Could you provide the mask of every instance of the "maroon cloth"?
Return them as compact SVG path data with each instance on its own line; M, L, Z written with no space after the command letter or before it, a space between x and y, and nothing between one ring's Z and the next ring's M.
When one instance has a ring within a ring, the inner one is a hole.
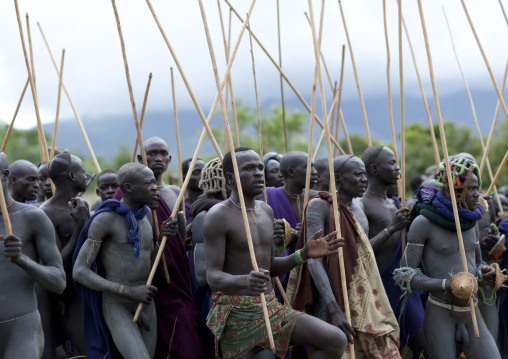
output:
M355 218L344 202L341 202L337 194L340 216L341 236L346 240L343 248L346 277L346 282L349 287L358 257L357 231L356 230ZM297 287L292 304L293 309L300 310L305 310L306 313L312 314L314 306L314 298L317 293L317 289L314 284L306 261L301 267ZM332 255L327 258L327 264L326 269L332 290L335 298L340 308L344 312L344 302L342 292L341 277L341 273L339 265L338 255ZM320 191L317 198L328 200L330 209L329 232L335 231L335 222L331 194L328 192ZM307 227L306 220L304 220L298 241L296 249L301 249L305 244L307 236ZM329 317L329 312L326 316Z
M158 293L154 298L157 314L157 343L155 359L164 359L168 358L177 359L200 358L205 354L197 333L198 325L198 313L194 301L191 285L189 262L182 238L179 233L175 238L167 240L164 250L164 254L170 276L170 284L166 282L165 274L161 260L155 275L152 284L158 288ZM159 226L171 216L171 211L162 197L161 198L156 213ZM122 196L119 188L114 197ZM154 243L157 241L154 228Z

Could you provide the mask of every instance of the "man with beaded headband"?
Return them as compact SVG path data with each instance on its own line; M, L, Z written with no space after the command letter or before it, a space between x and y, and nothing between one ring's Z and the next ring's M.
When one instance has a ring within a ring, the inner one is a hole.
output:
M479 202L480 195L478 191L481 184L478 167L472 160L462 157L452 160L451 165L453 183L448 183L445 165L441 163L435 178L441 188L431 187L422 187L415 194L415 204L410 216L414 219L409 230L407 247L401 262L401 268L394 270L394 278L407 295L414 290L430 291L423 327L427 342L426 353L429 359L441 359L456 358L457 344L469 359L486 358L501 358L494 340L482 320L476 305L476 292L479 285L494 285L495 272L493 268L482 265L477 222L483 215L483 210ZM450 195L450 185L454 185L460 223L469 273L465 273L459 253L459 245ZM469 303L471 296L474 301L479 333L479 338L475 338ZM422 263L425 275L418 267Z

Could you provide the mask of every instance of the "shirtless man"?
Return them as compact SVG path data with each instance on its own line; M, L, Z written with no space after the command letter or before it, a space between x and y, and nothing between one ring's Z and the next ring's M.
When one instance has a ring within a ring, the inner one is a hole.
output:
M11 164L9 175L9 182L11 189L11 195L14 200L18 202L25 203L29 202L33 203L37 196L39 187L38 177L38 168L32 163L25 160L18 160Z
M417 359L425 346L422 324L424 315L424 308L418 292L413 293L406 304L402 316L400 314L402 301L400 298L402 293L394 281L392 273L394 269L398 268L402 256L401 237L401 230L410 223L408 215L408 208L399 208L400 204L396 203L387 193L389 186L397 185L397 181L400 175L400 168L397 164L394 153L389 148L381 146L371 146L364 151L362 157L368 176L368 186L367 190L361 199L368 222L368 226L365 231L369 237L376 258L376 262L393 310L398 319L401 330L401 351L408 343Z
M45 214L37 208L14 201L8 193L7 186L9 171L7 159L4 153L0 151L0 167L3 193L8 207L8 214L11 222L13 234L6 236L0 235L1 244L0 267L0 285L2 292L0 299L0 358L13 359L40 359L43 351L44 340L34 287L36 282L47 290L61 294L65 287L65 274L55 240L54 231L51 223ZM5 233L4 221L0 219L0 233Z
M190 175L190 179L186 190L185 203L185 207L186 221L189 221L190 217L190 212L193 202L204 192L200 189L199 185L201 173L205 165L204 161L198 158L195 164L194 169ZM188 174L189 166L193 158L189 158L182 162L182 172L184 181Z
M117 180L117 170L108 168L101 171L97 177L97 185L96 194L99 198L94 202L90 210L94 212L98 205L102 202L113 197L118 187Z
M266 156L265 154L263 161L264 165L265 181L266 187L281 187L284 183L284 179L280 171L280 161L281 155L274 152L269 152Z
M93 219L86 224L78 245L82 245L77 256L73 271L73 278L82 285L95 291L102 292L102 313L115 345L123 357L129 359L149 359L154 357L157 334L156 312L152 299L157 293L157 288L146 284L158 246L154 250L151 214L147 206L157 205L158 197L154 173L148 168L138 163L128 163L119 169L117 182L123 193L123 198L121 202L114 200L99 207ZM161 238L166 235L170 241L178 231L176 220L162 223ZM96 260L100 260L105 272L104 278L90 268ZM137 324L132 319L140 301L145 304ZM135 216L137 222L132 222L129 212Z
M77 157L68 153L64 153L54 157L49 164L48 173L55 186L55 194L40 206L52 222L55 230L57 246L59 248L67 278L67 287L63 294L57 297L43 291L38 291L39 308L42 320L46 345L45 349L44 358L55 358L55 334L58 329L62 330L73 345L74 355L86 355L83 322L83 312L80 298L74 288L72 281L72 257L80 231L90 216L88 211L80 211L78 216L72 216L68 204L80 192L86 190L86 172L82 161Z
M298 283L298 287L292 304L295 309L303 310L338 327L345 333L349 341L355 343L355 353L357 358L400 358L398 351L399 328L384 288L366 232L363 228L368 228L368 222L363 210L362 202L358 199L367 190L367 173L362 160L352 155L344 155L334 158L334 170L338 196L341 233L345 240L344 253L345 275L348 285L348 295L353 327L347 321L344 312L343 295L338 257L312 259L308 260L308 267L302 266ZM326 234L335 229L335 220L331 213L333 207L331 193L319 191L319 197L312 199L307 206L303 230L306 237L300 236L297 248L303 245L303 240L312 241L312 233L321 230ZM347 352L344 358L349 358L351 353Z
M49 177L47 166L45 162L42 162L38 168L38 176L39 188L37 197L37 201L34 205L38 207L46 200L52 197L53 195L51 184Z
M453 276L464 271L456 233L448 182L444 164L442 164L436 178L441 188L429 187L418 190L415 196L417 201L411 215L417 215L410 227L406 252L401 262L401 268L396 270L396 279L401 288L407 292L411 290L422 290L429 291L430 295L427 303L423 327L427 343L426 356L431 359L447 359L456 357L456 344L461 345L461 349L469 359L487 358L492 359L501 358L496 344L476 309L476 315L480 338L475 337L468 300L458 299L450 289ZM459 158L451 162L454 186L461 224L462 234L468 267L467 271L476 277L481 276L480 285L492 285L494 278L493 267L482 266L477 221L484 212L479 205L479 188L481 184L478 167L471 161L464 158ZM425 275L417 268L422 263ZM410 287L405 286L405 281L409 281Z
M264 191L263 164L259 156L250 148L242 147L235 149L237 156L243 194L249 217L249 222L253 243L260 272L253 272L239 202L239 194L237 190L230 152L224 156L223 169L226 179L233 187L231 197L211 208L205 218L203 225L208 282L212 289L218 291L214 296L214 304L208 317L208 325L216 337L216 357L241 358L253 358L255 350L260 347L269 348L259 295L265 293L272 326L280 324L273 332L277 355L283 357L289 345L310 345L316 348L311 358L340 358L345 348L346 340L341 330L314 317L296 312L278 303L273 293L271 278L289 270L311 257L319 257L334 253L341 244L335 237L335 231L321 240L315 240L321 235L321 231L316 234L306 247L296 254L281 258L273 258L273 214L271 208L264 202L255 200L255 197ZM233 306L225 322L216 316L225 311L229 304Z

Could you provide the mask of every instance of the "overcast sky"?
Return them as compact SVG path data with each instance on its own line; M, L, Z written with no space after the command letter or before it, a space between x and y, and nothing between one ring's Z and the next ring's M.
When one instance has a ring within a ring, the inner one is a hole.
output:
M111 2L104 0L19 0L23 30L26 37L25 13L29 12L41 114L43 122L52 122L55 116L58 78L37 26L40 22L56 59L60 64L61 50L65 48L64 80L81 116L93 117L132 113L116 24ZM140 112L148 74L154 73L148 103L149 110L172 111L170 75L170 66L174 67L178 108L194 108L189 95L145 1L139 0L117 0L137 108ZM465 91L455 60L442 9L444 4L464 71L473 89L492 89L493 85L459 0L426 0L424 8L439 94ZM203 110L207 114L215 93L215 83L198 2L194 0L151 1ZM342 0L361 85L365 96L386 96L386 55L382 0ZM280 0L282 56L283 67L289 77L304 96L310 96L314 66L314 54L310 29L304 15L309 8L306 0ZM0 8L0 119L11 120L27 75L13 0L1 0ZM500 85L508 54L508 28L497 0L467 1L467 6L495 76ZM338 81L340 69L340 49L346 39L337 1L326 0L322 49L333 79ZM276 4L275 0L258 0L252 13L251 28L273 57L278 58ZM427 60L417 2L406 0L403 4L403 11L427 92L431 96ZM235 96L245 98L253 106L254 96L248 36L244 36L233 67L232 74ZM254 49L260 101L280 98L278 72L255 42ZM226 65L217 2L213 0L203 0L221 75ZM387 0L389 36L392 64L392 87L395 96L398 92L398 29L396 0ZM420 96L407 41L404 36L404 70L406 96ZM35 114L31 94L29 89L16 121L17 127L26 128L35 126ZM358 97L348 50L345 65L344 98ZM68 102L63 96L60 115L62 119L74 117ZM244 17L251 1L230 0ZM233 13L231 39L235 43L241 24ZM227 32L229 14L228 4L220 0ZM322 1L314 1L314 12L317 21Z

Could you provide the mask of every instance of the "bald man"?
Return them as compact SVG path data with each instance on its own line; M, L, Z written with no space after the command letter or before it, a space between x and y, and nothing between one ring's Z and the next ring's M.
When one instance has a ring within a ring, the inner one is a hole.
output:
M15 201L23 203L33 203L36 199L39 187L38 178L38 168L32 163L25 160L19 160L12 163L9 174L10 194Z

